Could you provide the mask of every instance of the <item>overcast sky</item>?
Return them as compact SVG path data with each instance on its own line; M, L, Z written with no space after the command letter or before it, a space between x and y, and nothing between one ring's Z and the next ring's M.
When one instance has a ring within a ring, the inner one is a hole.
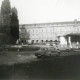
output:
M22 24L38 23L40 23L52 22L67 21L73 21L75 19L80 20L80 0L10 0L11 5L12 7L15 6L17 8L18 12L19 23ZM1 4L3 0L0 0L0 7L1 5Z

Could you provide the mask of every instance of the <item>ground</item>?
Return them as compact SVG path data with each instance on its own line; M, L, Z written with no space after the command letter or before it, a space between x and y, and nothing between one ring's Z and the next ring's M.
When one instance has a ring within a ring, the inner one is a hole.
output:
M1 52L0 55L0 65L5 64L11 65L17 63L23 63L33 61L34 61L38 58L35 56L35 52L37 51L3 51L5 52ZM80 54L79 52L77 53L68 52L65 52L61 53L59 57L62 57L71 55L75 55ZM53 57L52 56L52 58L53 58Z
M31 61L35 59L37 57L34 55L35 51L24 51L20 52L16 51L7 51L9 52L4 52L0 53L0 65L5 64L11 65L17 63L23 63Z
M0 80L80 80L80 53L66 53L66 52L61 54L59 57L55 58L51 57L52 58L41 59L37 59L34 55L35 51L16 52L14 51L15 52L11 52L1 53L0 56Z

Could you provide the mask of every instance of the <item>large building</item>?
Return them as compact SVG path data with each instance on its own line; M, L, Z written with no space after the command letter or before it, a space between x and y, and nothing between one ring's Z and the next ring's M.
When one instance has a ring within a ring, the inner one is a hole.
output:
M80 35L80 21L74 20L75 21L60 22L46 23L41 23L37 24L39 23L35 24L24 24L19 26L20 36L19 34L20 38L20 39L23 43L27 42L31 41L29 42L37 43L41 43L49 41L60 41L61 44L67 44L71 42L79 42L80 40L79 35L80 37L79 33Z

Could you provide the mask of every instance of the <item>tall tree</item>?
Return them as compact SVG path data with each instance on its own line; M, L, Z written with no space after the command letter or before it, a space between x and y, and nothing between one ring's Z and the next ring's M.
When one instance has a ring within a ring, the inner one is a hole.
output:
M10 20L11 8L9 0L5 0L2 2L1 9L1 23L3 28L3 32L9 34L10 34Z
M17 9L15 7L11 9L12 14L11 15L11 33L12 37L16 38L16 40L19 39L19 22L17 14Z
M0 27L1 25L1 10L0 12Z
M0 33L2 35L1 37L5 38L5 36L8 36L8 39L6 41L9 39L9 43L15 43L16 41L19 38L19 21L18 21L17 11L15 7L11 9L10 3L9 0L4 0L4 1L2 1L2 5L1 5L1 11L0 11ZM1 40L2 38L0 38L1 41L3 41L3 40ZM5 44L4 42L3 43ZM3 35L2 34L3 34Z

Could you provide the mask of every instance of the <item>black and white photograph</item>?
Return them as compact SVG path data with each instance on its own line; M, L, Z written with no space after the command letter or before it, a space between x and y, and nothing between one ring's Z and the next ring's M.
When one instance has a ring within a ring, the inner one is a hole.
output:
M80 80L80 0L0 0L0 80Z

